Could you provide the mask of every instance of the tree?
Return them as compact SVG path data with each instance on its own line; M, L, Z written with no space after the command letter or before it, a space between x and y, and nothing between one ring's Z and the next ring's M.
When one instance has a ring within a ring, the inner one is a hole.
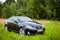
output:
M3 6L0 2L0 18L2 14L2 10Z

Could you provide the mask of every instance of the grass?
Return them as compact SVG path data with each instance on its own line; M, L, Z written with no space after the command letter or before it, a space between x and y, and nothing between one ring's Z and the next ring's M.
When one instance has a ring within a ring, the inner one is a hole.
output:
M4 25L0 24L0 40L60 40L60 21L51 21L51 22L45 25L46 30L44 34L43 35L39 34L41 35L37 34L33 36L21 36L17 33L13 32L9 32L4 29Z

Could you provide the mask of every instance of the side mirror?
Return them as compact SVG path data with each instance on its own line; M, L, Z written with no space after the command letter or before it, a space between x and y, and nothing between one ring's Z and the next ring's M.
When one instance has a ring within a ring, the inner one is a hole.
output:
M18 21L14 21L14 23L18 23Z

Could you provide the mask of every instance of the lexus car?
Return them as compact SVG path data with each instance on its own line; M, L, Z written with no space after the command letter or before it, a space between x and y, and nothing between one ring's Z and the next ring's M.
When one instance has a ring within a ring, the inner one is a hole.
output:
M5 29L9 31L13 31L12 30L19 32L20 35L29 35L38 33L41 34L42 33L43 34L45 30L44 24L43 26L41 23L39 23L35 22L35 21L28 17L24 16L13 16L11 17L7 19L6 18L5 25Z

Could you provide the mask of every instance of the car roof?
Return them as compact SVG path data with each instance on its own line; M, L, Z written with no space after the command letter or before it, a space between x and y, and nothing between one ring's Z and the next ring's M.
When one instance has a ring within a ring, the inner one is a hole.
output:
M12 18L30 18L26 16L11 16L13 17L9 17ZM8 19L9 19L9 18L8 17Z
M28 17L26 16L11 16L13 17L17 17L15 18L20 17Z
M7 19L9 20L11 18L19 18L28 17L26 16L13 16Z

